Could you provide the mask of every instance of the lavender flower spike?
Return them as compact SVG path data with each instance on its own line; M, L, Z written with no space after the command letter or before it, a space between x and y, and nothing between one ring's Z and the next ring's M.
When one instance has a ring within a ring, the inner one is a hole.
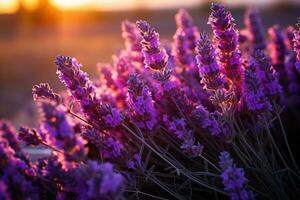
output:
M145 129L149 131L151 131L158 121L157 120L158 113L154 106L154 103L152 98L151 93L147 86L145 85L137 74L132 74L129 76L128 85L127 102L129 106L129 107L132 111L132 115L130 116L133 120L140 128Z
M229 78L236 89L237 96L240 96L241 92L241 87L243 70L241 66L241 54L238 47L238 39L239 35L237 30L235 29L235 25L234 20L230 12L225 11L224 5L213 3L211 7L212 12L209 18L208 24L210 24L213 30L214 36L214 40L217 50L218 55L218 59L221 65L221 67L227 78Z
M57 94L53 92L53 91L50 87L48 83L41 83L38 85L33 86L32 90L33 98L35 101L41 99L48 99L53 101L57 103L59 103L61 101L61 97Z
M117 109L111 109L109 105L104 105L96 95L96 91L95 87L88 77L86 73L81 70L81 65L75 58L62 56L58 56L55 62L57 66L57 73L60 79L66 86L69 90L72 95L75 99L79 100L81 107L88 120L95 128L100 129L105 129L105 128L118 126L121 122L121 115Z
M102 164L100 164L95 161L88 161L86 165L81 166L81 167L76 169L74 174L75 178L76 185L73 191L78 195L77 199L81 200L88 199L101 199L105 200L114 199L123 199L124 180L123 176L119 173L114 172L113 165L107 162Z
M288 51L293 50L294 40L293 42L294 37L294 33L295 29L293 26L290 26L286 27L286 28L284 32L285 38L285 44Z
M249 62L245 63L245 75L243 85L243 99L245 103L248 110L252 112L258 113L270 111L272 107L270 103L265 94L264 85L261 84L261 80L259 80L256 74L256 64L253 58L251 57L250 56Z
M216 58L216 53L210 42L208 35L204 33L200 34L200 39L197 46L198 48L198 54L196 57L198 65L200 78L201 78L201 82L204 86L205 89L211 90L215 90L223 88L225 82L225 78L223 74L221 72L218 64Z
M294 33L294 40L293 38L294 46L294 50L296 53L297 60L295 64L297 70L300 74L300 17L298 18L298 22L297 24L298 30L295 30Z
M143 57L141 54L142 47L141 42L142 38L136 25L136 24L133 23L127 20L126 20L124 21L123 21L121 26L122 30L122 36L125 41L125 47L128 54L130 58L131 58L135 61L143 61Z
M286 83L284 82L283 82L286 76L285 77L284 65L285 57L287 53L287 51L285 43L285 38L283 33L281 29L277 25L268 29L268 31L270 38L270 42L269 47L270 51L270 55L272 63L277 72L279 72L280 76L280 82L282 83Z
M202 154L202 153L204 146L200 144L201 143L195 141L195 137L193 132L191 129L187 128L187 124L185 120L182 118L175 118L170 121L167 115L163 115L163 120L166 125L167 126L169 131L172 132L181 143L181 149L182 149L184 153L191 157L196 157Z
M83 138L76 134L75 136L74 129L66 115L65 111L64 111L62 106L56 107L50 102L41 102L40 104L43 116L43 120L41 124L40 130L42 138L48 145L52 146L61 151L64 152L64 157L59 157L63 160L70 161L75 161L79 162L83 160L87 152L84 146L86 142ZM59 156L63 156L60 153Z
M282 87L279 83L278 79L278 75L277 73L271 64L270 60L267 56L262 50L259 50L255 52L254 57L257 64L256 72L257 74L258 79L261 80L266 92L264 93L268 96L269 100L273 99L276 97L280 97L282 92Z
M229 192L232 200L236 200L240 199L244 200L249 199L254 199L252 191L246 190L246 185L247 181L244 170L241 168L237 168L235 164L231 158L229 153L225 151L221 153L219 157L219 164L222 170L222 174L221 175L222 181L225 187L225 190Z
M257 10L252 8L253 9L248 9L245 15L245 25L249 33L251 42L252 42L252 50L253 52L259 49L262 50L263 50L266 48L266 44L265 31L260 17Z
M146 66L146 67L150 68L154 70L161 70L165 68L167 64L168 60L168 56L165 49L161 47L159 40L159 34L152 28L151 28L149 24L145 21L140 20L140 21L135 22L140 30L140 33L143 39L141 43L143 47L142 52L145 59L144 61Z
M14 149L14 151L19 152L21 151L21 146L20 148L18 137L17 139L17 134L14 127L11 122L8 121L3 119L0 119L0 138L6 139L10 146L10 147Z
M40 136L37 131L37 130L22 126L19 130L19 134L18 138L26 143L26 145L29 145L36 146L40 144L41 144L42 140Z
M196 26L194 26L193 20L186 10L182 9L180 9L175 16L175 17L177 28L176 32L173 37L174 38L174 42L172 52L173 56L174 54L176 64L180 66L184 66L187 68L193 68L196 64L195 56L196 50L196 42L199 38L199 32Z

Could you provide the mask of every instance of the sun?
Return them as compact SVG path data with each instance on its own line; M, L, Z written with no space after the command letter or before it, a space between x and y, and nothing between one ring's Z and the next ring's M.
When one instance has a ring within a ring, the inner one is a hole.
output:
M51 0L51 3L58 8L63 10L78 9L86 8L91 6L94 2L93 0Z
M19 5L17 1L5 0L0 0L0 13L14 13L19 9Z

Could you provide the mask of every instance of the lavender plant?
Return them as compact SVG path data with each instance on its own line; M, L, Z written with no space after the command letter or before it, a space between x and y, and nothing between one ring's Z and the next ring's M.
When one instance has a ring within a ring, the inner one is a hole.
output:
M213 3L211 8L212 12L208 21L212 28L213 34L212 41L207 33L199 34L191 16L183 9L176 14L177 29L171 47L161 44L159 34L148 22L140 20L135 23L127 21L122 22L122 36L125 41L125 49L114 55L112 64L99 64L99 79L90 80L80 64L74 57L58 56L55 61L60 81L66 86L67 92L55 93L46 82L34 86L32 92L40 114L39 125L35 128L23 126L17 131L5 120L0 120L0 199L178 199L182 200L187 199L296 199L300 197L300 171L288 141L288 134L284 126L282 116L286 114L285 105L291 96L291 92L299 77L299 31L288 28L285 35L276 26L269 29L270 41L266 41L264 30L257 12L252 10L247 11L245 25L250 37L248 43L250 50L246 48L239 49L239 34L232 15L220 4ZM21 145L27 145L32 147L43 146L52 152L36 160L25 154ZM281 79L286 72L290 78ZM268 44L270 48L269 52L265 51ZM300 95L293 91L294 96ZM296 100L293 105L299 105Z

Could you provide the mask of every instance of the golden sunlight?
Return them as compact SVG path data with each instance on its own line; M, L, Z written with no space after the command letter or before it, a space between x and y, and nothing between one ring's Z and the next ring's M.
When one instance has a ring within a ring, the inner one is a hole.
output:
M51 0L50 2L55 6L60 9L64 10L77 9L82 9L90 7L93 3L95 1L91 0Z
M121 0L51 0L51 3L58 8L64 10L72 10L81 9L86 10L84 9L93 10L121 10L135 8L136 5L139 4L139 0L125 0L127 1Z
M39 0L22 0L23 5L26 10L31 11L36 9L37 7L38 9Z
M15 13L19 8L19 4L17 0L1 0L0 3L0 13Z

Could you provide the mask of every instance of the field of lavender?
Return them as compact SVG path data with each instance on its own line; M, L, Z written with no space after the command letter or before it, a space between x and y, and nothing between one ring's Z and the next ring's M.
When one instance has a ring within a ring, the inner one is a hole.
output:
M172 43L160 41L159 30L155 30L147 21L139 20L135 23L126 20L122 22L122 37L125 42L125 48L113 55L113 64L98 63L97 68L99 77L91 80L76 58L61 55L54 58L58 77L67 89L62 92L55 92L47 82L33 86L32 93L40 116L36 127L23 126L16 130L10 122L4 119L0 120L0 200L15 199L180 199L300 199L300 184L299 155L295 155L295 146L289 141L296 139L294 130L299 128L300 82L300 18L297 25L282 29L278 26L264 27L258 12L254 8L246 10L243 30L238 30L230 12L222 4L212 3L208 21L213 33L212 37L204 32L200 32L188 12L182 9L175 15L177 30L173 37ZM36 159L24 152L23 144L32 147L44 147L50 150L50 154Z

